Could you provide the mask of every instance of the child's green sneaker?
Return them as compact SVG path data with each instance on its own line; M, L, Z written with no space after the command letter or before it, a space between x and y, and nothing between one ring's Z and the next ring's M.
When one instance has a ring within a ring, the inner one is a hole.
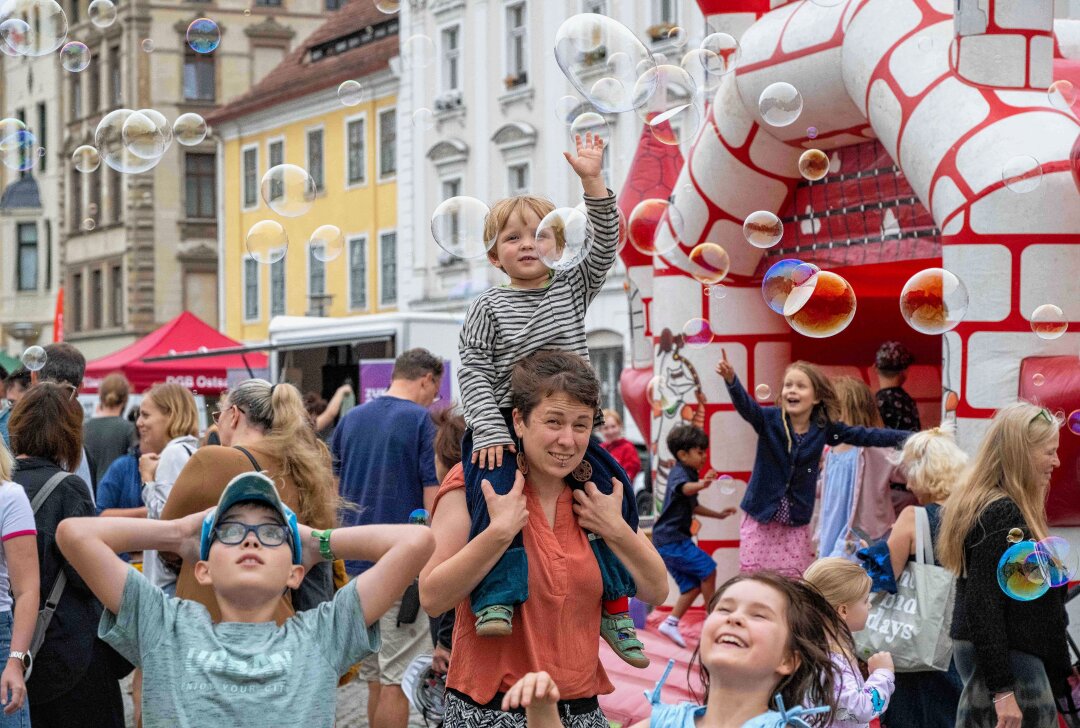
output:
M627 611L616 614L611 614L604 610L601 617L601 635L621 659L631 665L638 668L645 668L651 663L643 651L644 644L637 638L635 624Z
M477 635L483 637L496 637L509 636L512 632L512 625L513 607L505 605L491 605L481 610L476 620L475 627Z

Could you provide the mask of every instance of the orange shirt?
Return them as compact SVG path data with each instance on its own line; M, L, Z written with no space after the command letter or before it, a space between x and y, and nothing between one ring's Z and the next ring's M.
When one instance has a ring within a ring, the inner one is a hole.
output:
M493 699L497 692L505 692L525 673L546 670L558 685L562 700L590 697L614 691L598 658L602 588L600 571L585 531L578 525L570 487L565 487L558 500L554 528L550 528L539 499L526 480L525 489L529 519L522 532L529 566L529 598L514 610L512 635L505 637L478 637L475 632L475 618L466 599L456 609L451 665L446 684L483 705ZM436 507L443 494L465 486L462 467L458 465L449 472L436 496Z

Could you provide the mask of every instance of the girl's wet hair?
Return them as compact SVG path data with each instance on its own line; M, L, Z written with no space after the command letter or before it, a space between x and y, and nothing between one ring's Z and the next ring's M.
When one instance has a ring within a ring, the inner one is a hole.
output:
M830 644L843 644L850 633L836 611L816 589L802 580L793 580L771 571L761 571L751 574L740 574L730 579L718 588L708 605L708 613L712 612L726 591L733 585L743 581L755 581L773 588L784 596L787 625L789 634L787 648L798 657L798 666L790 675L784 676L771 692L770 708L776 710L775 695L779 694L787 707L799 705L828 706L829 712L820 716L817 725L826 726L830 724L836 711L836 691L840 677L831 657ZM691 661L690 670L697 663L704 692L699 702L706 703L710 686L710 675L701 660L699 644Z

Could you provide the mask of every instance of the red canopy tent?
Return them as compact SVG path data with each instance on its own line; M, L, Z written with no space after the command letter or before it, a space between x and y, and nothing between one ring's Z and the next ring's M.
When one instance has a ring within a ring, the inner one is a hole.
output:
M217 395L227 388L227 369L265 369L268 365L267 355L260 353L226 354L168 361L145 362L145 358L206 349L211 350L242 346L241 344L216 330L186 310L169 322L130 345L112 354L88 363L84 379L83 392L96 393L102 379L110 373L120 371L130 380L134 392L142 392L158 382L176 382L200 394Z

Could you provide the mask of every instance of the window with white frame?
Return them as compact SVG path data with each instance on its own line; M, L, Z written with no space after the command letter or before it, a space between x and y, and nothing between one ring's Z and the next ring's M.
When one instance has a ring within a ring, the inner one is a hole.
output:
M17 223L17 235L18 253L16 262L17 274L17 291L36 291L38 286L38 272L39 252L37 226L35 222Z
M347 154L347 185L356 185L364 183L366 178L365 118L360 117L347 121L346 126Z
M441 200L444 201L460 195L462 187L462 179L458 177L446 178L441 181ZM450 220L450 239L455 240L459 239L460 235L461 222L458 215L454 213ZM447 252L440 254L439 261L443 264L449 264L457 260Z
M308 291L309 297L323 296L325 293L325 278L326 266L324 261L319 259L315 254L316 247L312 246L308 246Z
M245 256L243 260L244 280L244 321L250 321L259 320L259 264L252 256Z
M397 301L397 285L396 232L385 232L380 235L379 243L380 271L380 306L396 305Z
M286 256L282 255L280 259L273 262L270 267L270 313L271 317L286 314Z
M653 11L656 24L661 24L678 25L678 0L653 0Z
M268 143L267 149L268 153L268 169L275 167L284 163L284 140L278 139ZM276 175L270 179L270 199L277 200L284 196L284 178L280 175Z
M379 178L385 178L390 177L396 174L396 108L391 108L379 112L378 117L379 161Z
M367 288L368 263L367 258L367 237L359 236L350 239L348 244L349 248L349 305L351 310L366 309L368 305Z
M443 29L440 34L441 48L442 87L443 91L454 91L460 89L460 76L461 54L460 44L461 26L455 25Z
M322 128L308 130L306 137L307 141L307 171L314 183L317 191L322 192L325 187L323 145L324 133Z
M527 11L526 2L521 0L508 4L505 9L506 35L507 44L506 53L506 75L505 84L508 89L523 84L527 81L527 40L526 31Z
M243 208L252 208L257 205L258 197L258 149L255 145L244 149L242 153L243 177L242 188Z
M508 196L513 196L527 194L529 190L529 186L530 166L528 161L508 165L508 173L507 192Z

